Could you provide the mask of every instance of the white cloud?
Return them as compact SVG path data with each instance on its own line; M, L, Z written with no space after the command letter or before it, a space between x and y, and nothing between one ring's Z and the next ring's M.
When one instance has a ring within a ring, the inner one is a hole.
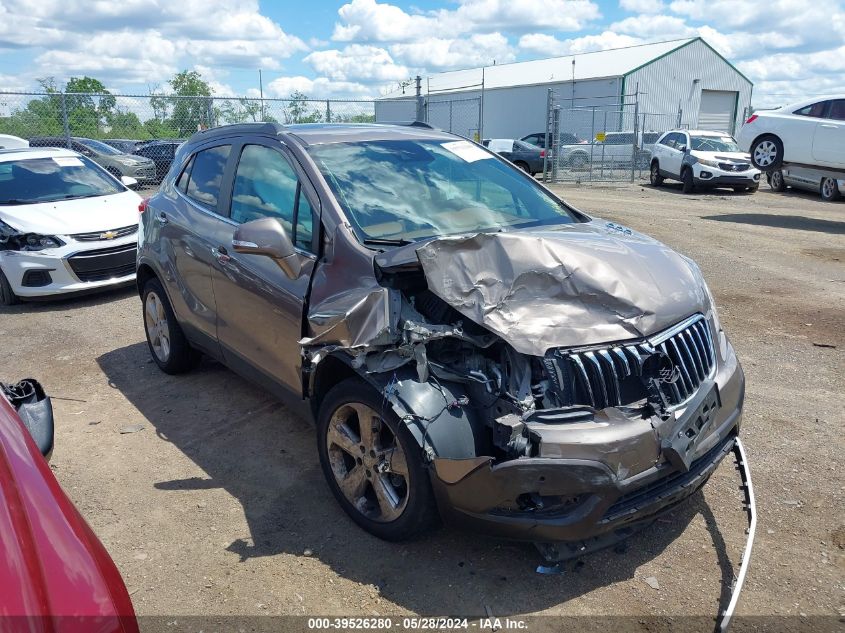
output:
M696 30L686 24L682 18L665 15L641 15L626 18L610 25L610 30L643 38L658 38L662 40L668 40L678 38L696 36Z
M261 14L257 0L123 0L116 2L109 0L40 0L34 3L23 0L1 0L0 5L0 47L27 47L44 50L35 56L36 66L28 71L33 75L56 75L61 79L72 75L95 74L104 81L124 84L167 80L176 70L198 62L208 67L227 68L281 68L280 60L309 49L301 39L285 32L278 24Z
M337 81L324 77L312 78L301 76L285 76L274 79L265 87L265 97L288 98L293 92L300 92L312 99L339 98L363 99L370 98L379 92L372 87L358 82Z
M335 24L333 39L340 41L408 42L427 38L448 36L453 37L468 33L486 33L504 29L514 31L544 29L575 31L585 27L588 23L601 17L598 6L589 0L547 0L541 3L534 0L459 0L459 6L453 10L444 9L423 13L411 14L394 5L373 0L353 0L338 10L340 21Z
M338 81L361 80L367 83L405 80L409 75L408 68L400 64L396 64L388 51L383 48L367 45L352 44L341 50L332 49L313 52L304 58L319 74Z
M518 44L521 49L533 53L538 57L547 56L560 56L632 46L643 43L643 39L610 31L605 31L597 35L590 35L564 40L560 40L551 35L540 33L527 34L521 37Z
M448 39L432 37L409 43L398 43L390 46L390 51L398 58L403 60L411 66L424 69L439 70L487 65L515 61L515 54L506 37L496 31L496 33L474 34L467 38L455 39Z
M627 11L640 14L662 13L665 9L665 4L660 0L620 0L619 4L621 8Z

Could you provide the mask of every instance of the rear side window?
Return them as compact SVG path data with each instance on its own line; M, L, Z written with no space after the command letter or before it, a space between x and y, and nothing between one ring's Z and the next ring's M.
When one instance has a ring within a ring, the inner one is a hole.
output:
M177 180L176 185L177 189L178 189L184 193L186 193L187 189L187 185L190 177L190 172L193 165L194 159L192 155L190 159Z
M827 102L824 101L813 104L806 106L795 111L794 114L803 116L816 117L822 117L824 112L825 107Z
M193 158L187 185L186 195L198 202L211 208L217 207L220 188L226 163L231 149L231 145L222 145L197 152Z
M836 120L845 121L845 99L839 99L831 102L830 110L827 118Z

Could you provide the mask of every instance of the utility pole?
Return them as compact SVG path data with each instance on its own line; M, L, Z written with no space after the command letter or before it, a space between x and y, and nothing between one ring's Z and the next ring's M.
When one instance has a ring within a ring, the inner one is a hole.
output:
M258 68L259 80L259 85L261 105L261 121L263 122L265 119L265 113L264 104L263 89L262 70Z
M416 106L416 121L425 121L424 108L424 101L421 90L421 76L417 75L415 78Z

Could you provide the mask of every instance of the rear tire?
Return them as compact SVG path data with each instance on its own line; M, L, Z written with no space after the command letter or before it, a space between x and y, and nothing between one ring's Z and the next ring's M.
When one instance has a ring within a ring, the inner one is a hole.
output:
M655 187L663 186L664 178L659 172L659 164L657 160L653 160L651 164L650 169L650 184Z
M530 169L527 163L520 161L518 161L513 164L526 173L530 175Z
M200 353L192 348L176 318L163 287L157 278L152 278L145 284L142 295L142 305L144 325L149 349L153 359L162 371L169 374L180 374L188 371L196 365L200 358Z
M771 134L762 136L754 141L750 149L751 160L754 166L763 171L771 171L779 169L783 163L784 155L784 150L782 141L777 137Z
M438 516L427 467L423 461L421 448L407 427L373 387L356 377L345 380L331 389L320 404L317 420L317 435L320 464L328 484L337 501L354 522L373 535L388 541L401 541L414 538L437 524Z
M777 192L781 192L785 191L787 187L781 170L776 170L771 172L768 178L771 189Z
M828 177L822 179L820 187L820 193L823 200L830 202L836 201L840 199L841 195L838 189L838 185L835 179Z
M20 299L13 291L9 282L4 273L0 269L0 305L9 306L20 303Z
M689 168L685 168L681 175L682 185L682 189L683 193L688 194L694 192L695 188L694 178L692 170Z

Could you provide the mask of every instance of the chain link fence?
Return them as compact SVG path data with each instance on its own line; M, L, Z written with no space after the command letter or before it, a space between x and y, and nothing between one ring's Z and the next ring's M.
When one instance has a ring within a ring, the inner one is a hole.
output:
M445 100L441 99L434 100L429 98L425 102L425 121L437 128L480 142L481 128L481 98L469 98Z
M262 121L277 122L284 124L330 122L335 123L376 122L375 100L262 99L241 97L220 97L157 95L134 95L0 92L0 133L14 135L28 139L57 136L81 137L101 140L112 139L154 140L186 138L196 131L225 124ZM393 101L394 110L405 120L416 119L416 99Z
M627 95L621 104L571 106L572 98L550 89L548 94L546 158L544 168L544 180L548 182L631 182L648 176L652 147L663 132L682 127L683 114L680 110L669 113L640 112L637 95Z

